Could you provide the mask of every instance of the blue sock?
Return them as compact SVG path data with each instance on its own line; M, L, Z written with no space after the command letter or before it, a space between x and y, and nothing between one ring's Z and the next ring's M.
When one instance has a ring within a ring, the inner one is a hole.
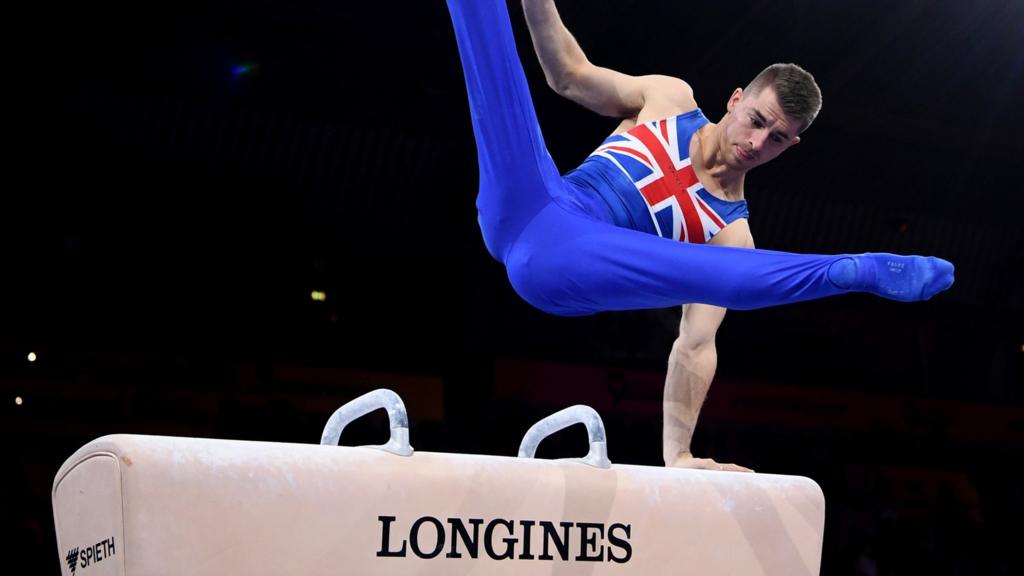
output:
M954 268L952 264L942 259L931 257L905 256L883 253L868 253L842 258L832 263L828 270L829 280L840 289L869 292L885 298L901 301L925 300L950 287L954 280Z

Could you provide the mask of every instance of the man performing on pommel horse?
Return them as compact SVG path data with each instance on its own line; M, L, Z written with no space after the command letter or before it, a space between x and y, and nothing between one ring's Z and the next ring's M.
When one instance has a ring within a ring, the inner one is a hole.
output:
M770 65L743 89L737 87L727 101L727 112L717 124L710 123L697 106L691 87L681 79L664 76L631 76L592 64L560 20L553 0L522 0L522 4L535 49L550 88L598 114L623 119L617 128L578 168L561 176L545 146L515 46L505 0L447 0L464 70L478 154L480 180L477 207L484 242L490 254L505 265L512 286L525 301L548 313L567 316L684 305L680 334L671 354L665 393L664 459L668 466L745 470L690 455L689 440L716 367L714 337L727 308L752 309L859 291L901 301L924 300L953 285L953 264L939 258L888 254L806 255L754 249L744 197L745 173L796 145L821 108L821 94L811 74L793 64Z

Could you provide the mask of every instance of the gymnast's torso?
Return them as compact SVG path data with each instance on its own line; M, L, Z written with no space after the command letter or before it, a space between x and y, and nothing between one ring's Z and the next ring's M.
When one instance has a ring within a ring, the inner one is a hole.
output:
M707 243L732 222L749 216L745 200L729 201L718 198L706 190L698 179L690 160L690 142L696 131L709 122L699 108L660 120L638 123L627 131L611 135L576 169L564 175L569 182L598 196L606 206L613 224L683 242Z

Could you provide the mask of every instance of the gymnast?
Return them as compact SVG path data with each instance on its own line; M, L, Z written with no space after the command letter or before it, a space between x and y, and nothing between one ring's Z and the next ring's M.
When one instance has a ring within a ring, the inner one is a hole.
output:
M848 255L806 255L754 249L744 194L745 174L797 144L821 108L821 94L812 76L794 63L770 65L744 88L735 88L718 123L710 123L697 105L691 87L681 79L658 75L632 76L591 64L560 18L553 0L522 0L533 44L549 86L561 95L601 115L622 119L611 135L576 169L561 175L545 147L513 36L505 0L448 0L466 82L479 163L478 221L488 253L504 264L513 289L529 304L554 315L573 316L609 311L684 306L680 335L673 349L665 393L664 457L667 465L738 469L691 456L689 440L715 368L714 336L727 308L752 309L860 291L899 301L925 300L953 285L953 264L939 258L875 253Z

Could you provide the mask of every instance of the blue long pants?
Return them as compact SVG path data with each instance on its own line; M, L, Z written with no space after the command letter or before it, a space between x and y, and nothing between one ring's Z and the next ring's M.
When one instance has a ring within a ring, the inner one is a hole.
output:
M688 303L705 303L733 309L751 309L826 297L858 289L886 295L894 289L871 284L885 281L876 271L862 265L849 269L850 282L840 288L830 280L829 267L840 260L853 261L861 256L827 256L688 244L616 226L602 220L581 201L581 193L561 177L544 144L523 69L517 53L505 0L447 0L455 31L467 87L478 154L480 185L477 203L479 222L488 252L505 265L510 282L518 294L531 305L554 315L573 316L616 310L659 308ZM946 282L927 271L910 287L899 285L895 289L921 292L922 283L940 285ZM904 267L898 280L904 284L911 275ZM898 299L930 298L927 293ZM952 284L952 266L948 265L948 284Z

